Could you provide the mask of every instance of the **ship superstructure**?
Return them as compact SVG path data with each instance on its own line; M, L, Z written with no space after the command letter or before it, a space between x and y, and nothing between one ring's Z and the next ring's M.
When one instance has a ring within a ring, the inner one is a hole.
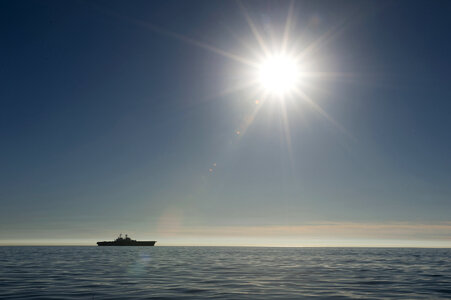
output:
M122 236L122 232L115 241L107 241L97 242L98 247L99 246L154 246L156 242L157 241L141 241L133 240L126 234L124 239Z

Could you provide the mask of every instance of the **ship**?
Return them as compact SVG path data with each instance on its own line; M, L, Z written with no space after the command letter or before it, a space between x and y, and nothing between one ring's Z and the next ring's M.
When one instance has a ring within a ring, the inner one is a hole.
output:
M132 240L126 233L125 238L123 238L121 233L118 238L116 240L112 241L105 241L97 242L98 247L99 246L154 246L156 242L157 241L142 241Z

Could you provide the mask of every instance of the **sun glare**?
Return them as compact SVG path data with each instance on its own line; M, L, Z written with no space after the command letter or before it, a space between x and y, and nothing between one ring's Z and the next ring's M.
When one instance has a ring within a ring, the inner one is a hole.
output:
M281 55L280 55L270 57L263 61L259 69L259 82L262 88L269 94L280 96L285 96L294 90L299 82L299 71L297 62L292 57Z

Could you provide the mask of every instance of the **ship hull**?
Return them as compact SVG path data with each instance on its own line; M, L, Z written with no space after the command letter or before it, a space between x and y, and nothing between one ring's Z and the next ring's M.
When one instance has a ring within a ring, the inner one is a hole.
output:
M156 242L157 241L142 241L124 242L108 241L105 241L101 242L97 242L97 245L100 246L154 246Z

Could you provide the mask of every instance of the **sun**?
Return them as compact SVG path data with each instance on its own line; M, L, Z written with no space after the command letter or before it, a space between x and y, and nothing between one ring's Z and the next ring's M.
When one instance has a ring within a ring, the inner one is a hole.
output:
M265 92L274 96L285 97L294 91L299 83L300 75L299 67L297 61L292 57L285 55L275 55L265 59L259 66L258 75L258 82Z

